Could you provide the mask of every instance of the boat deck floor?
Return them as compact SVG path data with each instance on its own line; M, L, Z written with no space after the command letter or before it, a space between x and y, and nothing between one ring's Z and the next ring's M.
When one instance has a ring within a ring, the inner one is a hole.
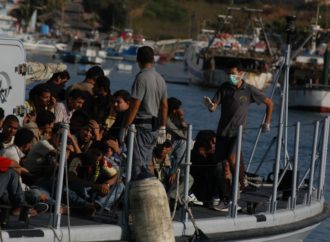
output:
M238 213L238 215L243 214L251 214L266 213L268 210L268 206L272 192L272 187L264 187L254 190L247 190L241 193L238 203L242 208ZM105 212L101 215L97 214L93 217L89 217L73 212L70 216L70 226L82 226L104 224L121 224L122 212L123 211L119 210L114 213ZM17 216L11 216L6 230L42 228L46 228L52 225L52 213L45 213L30 218L27 224L19 220ZM226 217L229 212L220 212L204 206L192 206L192 212L195 219L199 219L212 218L221 216ZM288 203L287 199L283 198L283 192L278 193L277 209L286 208ZM307 190L303 189L297 192L297 204L302 204ZM68 226L68 215L61 215L61 226L64 227ZM180 205L176 210L175 221L180 221L181 211Z

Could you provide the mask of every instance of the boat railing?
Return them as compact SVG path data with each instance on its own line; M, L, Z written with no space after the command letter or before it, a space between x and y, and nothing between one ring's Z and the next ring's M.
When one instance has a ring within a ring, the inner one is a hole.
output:
M289 159L290 167L288 166L292 171L290 195L288 202L287 209L295 210L297 203L297 193L303 183L308 186L303 203L303 205L311 205L313 200L318 201L322 201L324 197L325 174L329 133L329 128L330 116L324 119L323 131L319 133L320 121L315 122L311 158L307 170L302 177L302 181L299 182L298 172L299 162L299 151L301 123L297 122L295 126L294 156L293 161ZM67 135L69 128L69 124L62 124L62 131L63 129L60 151L60 159L58 173L56 196L55 213L53 224L53 228L60 228L61 216L60 210L63 185L66 154ZM128 133L128 148L125 187L123 216L122 223L125 231L129 231L129 196L133 159L133 148L136 132L136 128L133 123L129 128ZM227 216L231 218L238 218L239 184L239 169L241 161L243 127L240 126L238 132L237 160L232 183L232 198ZM274 171L274 177L272 186L273 191L268 201L268 209L265 213L276 214L277 210L277 205L279 185L284 175L285 171L280 174L280 157L283 157L281 149L282 144L277 147L275 163L273 167ZM192 124L188 125L188 132L186 146L186 160L182 165L184 168L184 188L183 199L188 200L189 185L189 178L191 162L192 138ZM182 209L180 220L184 223L188 223L188 213ZM319 152L317 147L320 146L318 136L322 133L322 140L321 149ZM257 172L263 162L263 158L257 168ZM278 138L273 138L270 143L274 143ZM309 174L308 185L305 179ZM277 128L283 129L283 125ZM317 181L315 178L318 172ZM270 150L266 149L267 154ZM319 170L316 171L317 165Z

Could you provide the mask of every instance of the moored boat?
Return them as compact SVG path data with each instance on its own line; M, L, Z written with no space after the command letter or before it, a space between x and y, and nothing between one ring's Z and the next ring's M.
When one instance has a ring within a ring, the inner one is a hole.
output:
M231 15L218 15L221 27L217 30L202 29L197 39L186 49L184 59L187 69L191 75L191 83L198 85L210 87L218 87L223 83L227 81L226 68L233 62L240 62L242 69L246 74L245 78L246 82L262 90L270 82L272 77L271 73L272 51L268 40L264 30L262 21L259 14L262 10L250 9L234 9L228 8L229 14L235 11L253 13L257 15L257 21L261 27L252 29L252 33L230 33L222 32L224 26L228 24L232 17Z
M330 65L330 31L320 31L319 26L314 25L313 28L314 33L312 33L313 37L311 46L309 50L305 50L296 57L292 64L290 76L290 86L289 107L304 110L318 112L330 112L330 81L329 77ZM325 38L321 38L323 42L319 44L319 48L316 48L316 36L317 32Z

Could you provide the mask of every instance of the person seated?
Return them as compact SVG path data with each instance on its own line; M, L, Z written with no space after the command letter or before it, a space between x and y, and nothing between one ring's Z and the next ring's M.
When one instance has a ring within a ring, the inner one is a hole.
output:
M92 145L87 152L75 155L70 159L68 172L69 178L69 191L67 191L67 195L69 196L70 202L73 206L80 208L88 212L89 215L93 215L97 208L96 204L103 204L104 202L105 196L109 195L110 190L110 186L114 184L116 178L113 174L109 172L108 165L105 161L104 156L108 151L108 146L101 142L97 141Z
M170 155L172 152L172 143L168 140L161 144L157 144L154 150L150 169L152 174L153 174L163 183L168 196L172 201L177 199L177 188L179 191L178 193L181 198L183 196L184 188L184 173L185 175L184 168L180 169L180 175L178 178L178 168L181 167L176 165L176 161L174 157ZM189 190L194 182L193 177L189 174ZM199 201L198 204L202 204ZM198 201L193 201L196 202Z
M113 124L108 131L111 136L112 136L119 141L119 137L120 131L123 126L124 120L127 116L129 112L129 108L130 102L131 97L129 92L125 90L118 90L113 94L114 108L116 114L115 116L115 120Z
M70 92L65 102L60 102L56 103L55 108L55 123L59 122L70 123L70 120L72 116L75 111L81 109L85 101L85 96L84 92L78 89L75 89Z
M166 123L167 137L172 143L172 154L177 161L176 165L180 165L184 161L186 156L187 138L187 125L184 119L184 113L181 107L182 104L180 100L174 97L170 97L172 98L168 98L168 114Z
M103 76L101 76L96 79L96 82L94 88L94 97L95 95L93 102L93 111L91 115L92 119L96 120L99 124L107 129L111 127L115 120L115 116L116 114L114 108L113 98L111 94L110 85L110 81L107 77Z
M29 114L33 113L35 115L39 113L40 111L44 110L48 110L52 112L54 112L54 108L56 104L56 99L52 96L50 91L48 87L47 87L45 83L42 83L35 86L30 90L29 94L29 98L24 104ZM25 118L28 119L29 117Z
M43 110L38 113L36 117L35 122L33 121L27 122L29 123L24 124L24 127L30 129L34 134L33 145L37 143L40 140L49 138L52 132L52 128L54 127L55 117L54 113L51 112L47 110Z
M76 134L72 135L72 137L73 141L77 144L78 148L79 149L71 150L77 153L86 153L89 149L93 142L101 140L102 136L100 132L100 127L98 123L94 120L91 120L81 128ZM73 144L71 143L69 142L69 144Z
M17 131L19 128L20 127L18 118L14 115L9 115L7 116L6 116L3 122L2 131L0 134L0 149L5 148L13 144L15 135L16 135Z
M197 134L193 148L191 152L191 160L192 164L191 166L190 173L193 177L195 182L190 190L196 195L197 199L203 201L206 206L211 204L212 199L215 194L221 191L216 191L218 188L219 179L221 179L217 177L222 173L217 171L217 163L215 159L215 153L216 135L214 131L208 130L201 130Z
M21 175L30 175L30 172L25 168L20 165L24 163L23 157L30 151L32 145L32 141L34 136L32 131L26 128L21 128L16 133L13 145L10 146L1 150L0 151L0 156L11 160L12 162L10 166L18 175L18 179L19 185L24 193L26 201L30 203L31 205L35 205L37 202L47 200L47 195L43 193L38 189L30 189L26 184L22 182ZM47 208L48 210L48 205Z
M65 71L59 72L54 73L52 77L46 82L46 85L50 91L53 97L58 101L63 101L65 98L65 84L69 81L70 77L70 75L68 71L66 69Z

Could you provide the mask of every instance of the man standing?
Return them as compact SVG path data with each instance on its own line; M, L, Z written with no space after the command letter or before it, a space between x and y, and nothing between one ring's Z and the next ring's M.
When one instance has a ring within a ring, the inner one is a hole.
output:
M243 73L238 64L236 63L228 68L229 81L222 84L211 101L209 97L204 97L204 104L208 107L209 111L214 112L219 105L222 104L221 113L221 117L218 125L216 145L216 156L218 161L222 162L224 179L222 195L222 202L218 205L214 204L214 209L224 211L228 209L228 203L230 199L231 185L235 169L238 140L238 129L240 125L246 126L247 121L249 104L255 102L258 104L262 103L266 105L266 118L262 128L263 132L269 131L270 127L271 116L273 108L273 104L271 99L267 98L264 94L254 87L248 84L242 79ZM242 162L240 169L239 178L241 189L244 187L244 167Z
M167 103L167 91L165 82L161 75L154 70L154 53L152 48L148 46L143 46L138 49L137 56L137 61L141 70L137 75L132 87L131 98L129 113L124 123L124 128L126 128L133 123L136 125L137 132L134 144L132 178L136 179L139 174L150 174L150 166L152 159L152 153L157 141L160 143L164 142L166 138L166 127L165 129L168 108ZM121 132L120 141L123 141L123 132Z

